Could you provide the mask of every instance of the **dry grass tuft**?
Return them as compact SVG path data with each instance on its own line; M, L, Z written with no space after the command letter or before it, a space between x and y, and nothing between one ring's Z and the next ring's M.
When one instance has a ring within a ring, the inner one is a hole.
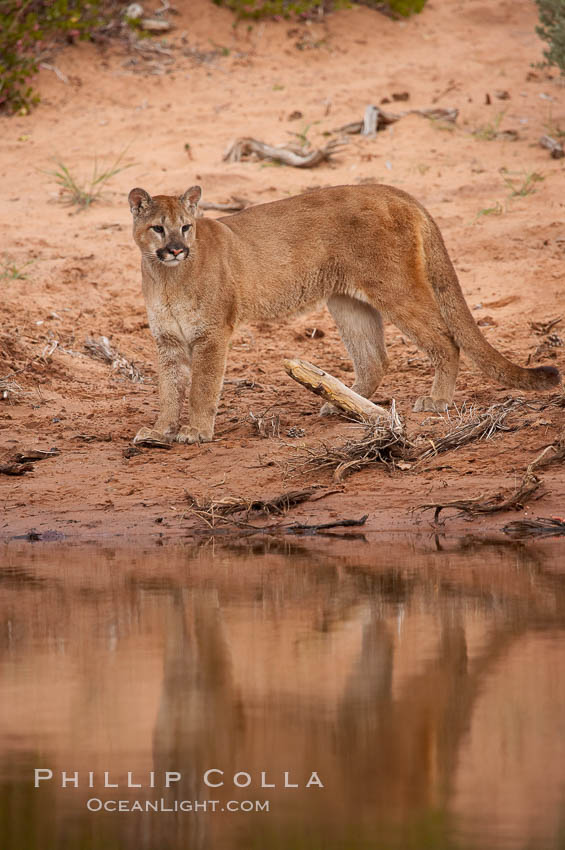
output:
M304 447L296 457L296 461L291 468L292 473L307 470L318 471L328 469L333 470L334 480L340 481L349 474L369 466L378 465L393 466L396 462L405 460L413 447L406 437L402 426L393 405L388 423L379 421L374 424L364 425L364 436L360 439L352 439L339 446L329 446L325 444L315 448Z
M481 441L490 439L496 433L500 431L511 432L523 427L525 423L519 424L506 424L507 417L512 413L529 404L525 398L512 398L500 404L494 404L481 414L475 415L468 421L462 423L436 441L432 442L430 448L420 453L416 459L422 461L444 452L455 450L474 441Z
M249 412L249 419L259 436L263 438L276 438L280 437L280 414L272 412L270 408L261 413L255 414L251 409Z

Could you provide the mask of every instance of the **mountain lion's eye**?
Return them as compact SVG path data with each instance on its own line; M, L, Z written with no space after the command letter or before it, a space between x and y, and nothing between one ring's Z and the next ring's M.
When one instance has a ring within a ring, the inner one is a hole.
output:
M185 233L190 229L192 225L190 224L186 224L182 226L182 232Z
M164 233L164 229L163 227L159 225L156 225L151 228L152 229L159 234L163 234Z

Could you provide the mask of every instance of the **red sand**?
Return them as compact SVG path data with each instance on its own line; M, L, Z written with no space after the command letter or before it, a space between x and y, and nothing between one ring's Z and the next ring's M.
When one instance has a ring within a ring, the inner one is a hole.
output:
M366 8L342 11L314 25L274 22L232 28L233 15L205 0L177 4L171 66L151 65L115 44L103 52L91 44L65 48L53 61L70 80L66 85L47 69L36 80L43 102L29 117L2 118L1 178L5 224L1 259L23 269L25 279L2 278L3 304L0 337L0 378L25 367L14 379L25 392L0 402L0 450L55 446L62 452L23 477L0 476L3 506L0 535L5 539L33 528L57 530L72 538L188 533L195 523L187 512L186 491L200 498L268 496L313 481L334 489L330 475L287 477L294 447L342 440L355 427L339 420L318 419L319 401L287 378L282 367L283 356L303 356L350 383L352 366L326 310L290 321L242 329L234 340L213 444L175 447L169 451L146 450L128 460L122 455L138 428L156 416L155 356L140 289L139 254L131 239L127 192L136 184L155 192L178 192L199 181L207 200L226 201L234 193L262 203L318 186L374 180L399 186L421 199L440 224L465 293L488 340L522 364L542 342L529 325L565 314L563 263L565 256L565 160L554 160L537 144L540 135L565 124L565 91L556 73L531 68L542 57L534 3L432 0L420 16L396 23ZM530 426L434 459L422 471L365 470L348 478L343 491L293 510L292 518L315 522L369 512L367 531L429 529L429 515L412 514L409 508L427 501L475 496L512 486L537 453L560 436L563 408L524 413ZM418 116L408 116L375 139L354 138L334 162L308 171L256 163L223 164L222 151L237 136L250 135L275 144L306 128L313 145L324 144L324 132L361 118L366 105L406 90L410 100L386 108L456 106L461 114L453 131ZM428 389L432 367L394 327L388 327L391 370L374 400L396 400L411 436L437 437L453 426L445 420L411 412L412 401ZM95 156L108 165L127 147L128 168L112 180L103 200L78 215L60 203L57 187L46 173L56 155L77 175L89 176ZM142 385L114 375L109 366L85 356L84 339L103 334L148 376ZM456 404L474 404L479 411L509 396L464 361L457 387ZM558 466L543 474L548 494L526 512L548 516L564 512L565 476ZM260 438L248 415L267 411L280 416L281 438ZM471 525L455 519L446 526L453 532L495 530L518 515L505 513ZM509 197L508 176L518 188L533 171L544 176L531 195ZM487 125L519 132L518 140L476 138L471 132ZM555 347L542 361L565 368L565 348ZM216 54L204 62L186 54L188 48ZM79 435L108 437L108 441L83 442ZM40 356L56 340L58 345L45 363ZM306 328L322 329L324 336L308 339ZM290 428L305 429L304 438L286 436ZM240 380L256 382L255 388L237 385ZM479 216L488 207L501 212ZM302 119L288 119L298 109Z

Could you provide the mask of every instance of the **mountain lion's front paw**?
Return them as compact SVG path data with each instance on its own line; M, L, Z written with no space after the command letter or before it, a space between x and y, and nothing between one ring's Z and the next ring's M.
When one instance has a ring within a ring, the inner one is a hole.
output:
M137 433L133 441L134 444L142 444L150 446L169 445L172 443L172 436L167 435L156 429L144 426Z
M413 409L414 412L431 412L442 413L448 410L448 403L446 399L434 399L430 396L422 396L416 400Z
M186 425L181 427L174 439L180 443L191 444L211 441L213 437L213 427L205 428L197 428L190 425Z

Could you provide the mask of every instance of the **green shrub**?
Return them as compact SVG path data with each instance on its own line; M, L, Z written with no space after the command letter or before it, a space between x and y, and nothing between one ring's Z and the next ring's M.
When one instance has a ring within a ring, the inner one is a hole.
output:
M548 64L558 66L563 74L565 74L565 0L536 0L541 24L536 30L540 37L549 44L549 48L543 52Z
M216 5L229 7L239 18L261 18L279 16L287 18L321 12L325 13L336 9L354 5L355 0L212 0ZM356 0L359 4L368 6L397 15L407 16L413 13L419 13L424 7L426 0L387 0L383 2L379 0Z
M65 37L70 41L89 38L92 32L103 24L102 0L0 0L0 110L25 113L39 100L29 84L30 78L37 73L42 51L57 38Z
M420 13L425 6L426 0L388 0L387 4L391 11L406 17L414 13Z
M328 11L331 0L212 0L217 6L226 6L236 13L239 18L262 18L276 16L281 16L286 18L311 12Z

